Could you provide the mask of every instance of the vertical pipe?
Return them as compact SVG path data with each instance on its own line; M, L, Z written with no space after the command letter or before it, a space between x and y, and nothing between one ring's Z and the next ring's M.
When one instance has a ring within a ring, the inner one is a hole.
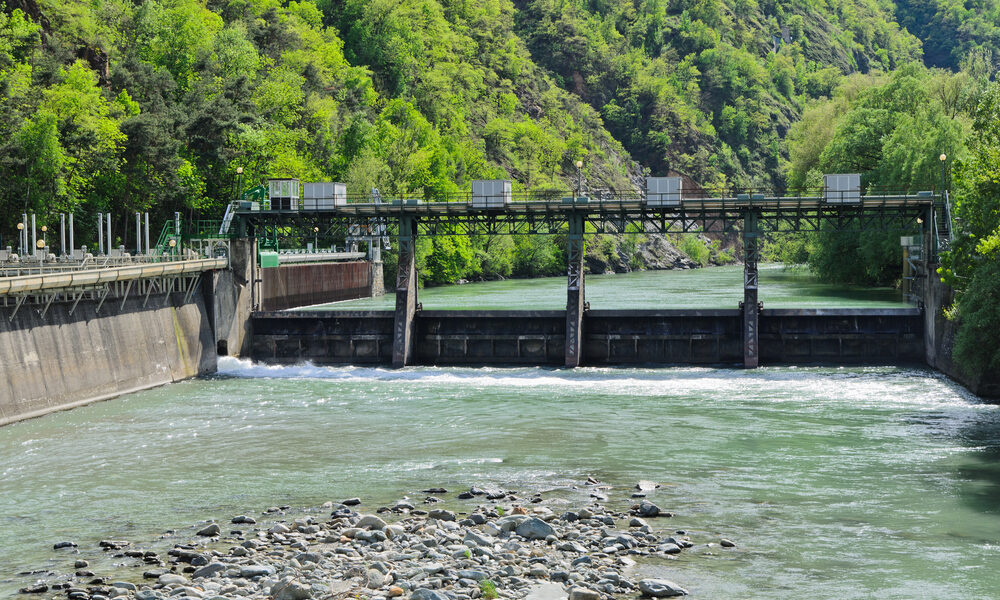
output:
M74 213L69 213L69 225L68 223L69 230L69 245L70 255L72 255L75 249L74 238Z
M177 240L177 244L176 249L179 256L181 249L181 221L180 212L175 212L174 221L175 219L175 235Z
M98 245L98 255L104 255L104 238L103 229L104 225L103 222L103 213L99 212L97 214Z
M136 225L136 254L137 256L142 254L142 241L141 218L141 213L137 212L135 213Z
M22 218L21 223L24 225L20 232L21 251L20 254L22 258L25 256L28 250L27 238L28 234L28 224L27 213L22 213Z
M107 215L107 243L108 255L110 255L113 243L112 232L112 216L110 212Z
M66 248L66 217L65 213L60 213L60 251L62 256L64 257L67 255Z
M37 238L36 235L36 216L33 212L31 215L31 254L33 257L37 256L37 250L35 242Z
M411 363L414 349L414 317L417 305L416 241L417 229L417 218L407 215L400 215L398 267L396 290L396 305L394 319L393 350L393 368L401 368Z
M149 214L147 211L144 215L145 219L145 253L148 257L151 251L150 246L149 221Z

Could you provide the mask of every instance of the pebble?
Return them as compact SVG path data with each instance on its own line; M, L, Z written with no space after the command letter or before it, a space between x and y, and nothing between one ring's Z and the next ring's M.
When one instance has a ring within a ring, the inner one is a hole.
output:
M360 498L354 497L356 498L350 498L343 501L342 504L346 506L356 506L361 504L362 503Z
M376 514L359 514L345 506L327 502L328 519L306 510L303 517L288 513L289 507L276 507L263 518L267 523L240 534L240 544L228 547L198 542L178 543L168 551L170 568L150 569L143 574L148 583L141 589L100 580L67 590L66 600L300 600L360 597L376 600L407 598L414 600L480 600L484 590L495 586L501 600L600 600L611 597L664 597L687 593L668 580L631 580L635 554L669 558L694 545L684 534L658 531L643 518L666 514L648 500L632 507L631 516L617 513L599 503L573 507L565 500L536 494L519 501L515 493L486 485L466 492L479 506L415 509L405 498ZM158 562L155 553L129 550L117 556ZM210 523L198 531L202 536L215 538L222 533L218 523ZM258 525L255 518L244 515L231 518L234 524ZM619 500L625 501L631 490L618 491ZM77 569L85 568L85 561L77 561ZM700 547L713 540L697 540ZM597 490L612 490L603 484Z
M724 538L723 537L720 541L720 546L728 548L731 548L736 547L736 544L732 541L728 539Z
M74 548L78 547L76 543L71 541L61 541L57 542L53 545L53 549Z

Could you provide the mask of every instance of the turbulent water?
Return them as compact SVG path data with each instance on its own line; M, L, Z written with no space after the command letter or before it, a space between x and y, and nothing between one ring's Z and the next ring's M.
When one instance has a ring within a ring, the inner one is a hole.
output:
M187 530L200 520L258 512L269 505L317 506L325 501L361 495L372 507L438 485L453 491L484 483L586 501L586 492L572 490L590 475L617 487L610 495L627 499L628 487L643 478L664 484L650 498L675 514L669 526L687 531L698 543L733 538L738 548L686 551L676 560L644 566L644 570L676 580L698 598L997 598L1000 585L1000 411L929 371L888 368L765 368L754 371L690 368L653 369L411 368L397 371L370 368L268 367L223 358L218 377L185 382L0 428L0 597L33 580L15 573L47 566L70 572L74 556L51 551L54 541L75 540L98 574L111 564L95 546L104 537L153 542L167 529Z

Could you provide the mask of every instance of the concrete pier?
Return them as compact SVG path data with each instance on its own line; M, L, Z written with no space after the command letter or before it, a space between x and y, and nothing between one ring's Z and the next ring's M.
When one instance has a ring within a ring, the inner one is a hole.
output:
M568 263L567 300L565 335L565 358L564 363L566 367L575 367L581 364L584 331L583 326L583 319L585 310L584 233L584 221L582 213L571 213L568 218L569 222L569 229L567 253Z
M399 252L396 291L396 306L394 316L392 366L398 368L411 364L414 344L414 317L417 307L418 280L416 270L416 246L417 224L416 218L403 215L400 219Z

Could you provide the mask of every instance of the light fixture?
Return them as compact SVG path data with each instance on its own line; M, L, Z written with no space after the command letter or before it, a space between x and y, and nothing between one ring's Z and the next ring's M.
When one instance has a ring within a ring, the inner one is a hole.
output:
M168 245L172 248L176 246L176 240L174 239L170 239Z
M242 167L238 167L236 170L237 175L238 174L242 174L243 173L243 169Z
M582 168L583 165L583 161L581 160L577 160L575 164L575 165L578 169Z
M23 222L18 222L17 225L17 229L19 230L23 230L25 226Z
M923 223L923 219L921 217L917 217L916 221L918 224L922 224Z
M943 153L939 156L939 160L943 162L944 161L947 159L947 155L944 153Z
M45 244L44 240L42 239L38 239L36 242L36 247L40 249L44 248Z
M47 226L42 225L41 230L43 233L46 232L47 232Z

